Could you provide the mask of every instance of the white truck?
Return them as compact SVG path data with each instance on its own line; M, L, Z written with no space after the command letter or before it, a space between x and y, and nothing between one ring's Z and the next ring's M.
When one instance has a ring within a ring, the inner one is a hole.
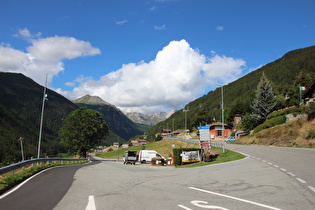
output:
M138 162L139 160L142 164L144 163L151 162L151 159L154 158L164 158L162 159L166 160L164 157L154 150L141 150L139 151L139 155Z

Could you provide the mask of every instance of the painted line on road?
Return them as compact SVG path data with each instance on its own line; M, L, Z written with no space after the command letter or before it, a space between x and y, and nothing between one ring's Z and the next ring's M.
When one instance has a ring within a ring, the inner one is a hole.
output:
M306 181L300 178L296 178L298 181L304 184L306 183Z
M178 205L178 207L180 207L186 210L193 210L187 207L182 205Z
M308 186L310 190L311 189L315 194L315 187L311 186Z
M290 172L288 172L289 175L293 177L297 176L296 175Z
M274 165L274 167L279 168L279 166L278 165Z
M280 210L280 209L275 207L259 203L243 199L231 196L218 193L205 190L193 187L188 187L191 189L202 192L210 194L219 196L235 200L251 204L262 207L275 210Z
M287 170L283 168L280 168L280 170L286 172Z
M37 173L27 179L21 183L11 190L1 196L0 195L0 199L1 199L12 193L17 190L30 180L33 178L34 178L42 173L43 173L48 170L52 169L53 168L48 168L44 170L39 172L40 173Z
M96 210L94 196L91 196L90 194L88 204L86 208L86 210Z

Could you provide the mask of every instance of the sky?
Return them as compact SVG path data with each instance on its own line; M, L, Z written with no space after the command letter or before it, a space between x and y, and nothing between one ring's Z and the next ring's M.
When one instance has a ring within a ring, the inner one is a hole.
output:
M183 108L188 103L217 88L217 84L226 85L268 63L280 58L289 51L315 45L315 0L150 0L0 0L0 71L21 73L43 86L47 75L49 88L72 100L88 94L100 97L107 102L116 106L125 112L140 112L145 114Z

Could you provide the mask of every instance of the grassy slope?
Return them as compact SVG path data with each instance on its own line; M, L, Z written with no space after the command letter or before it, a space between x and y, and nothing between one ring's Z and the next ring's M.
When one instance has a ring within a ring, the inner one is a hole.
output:
M161 141L149 144L146 145L145 149L150 150L155 150L160 153L160 154L166 158L170 157L172 155L173 149L172 145L175 144L176 149L177 148L182 147L183 149L186 145L186 143L182 141L166 139L161 140ZM190 164L186 164L178 167L194 167L207 165L232 161L244 158L244 156L236 152L228 150L223 154L221 148L212 148L214 149L210 150L219 156L214 161L210 162L199 162ZM110 151L112 152L101 153L97 155L98 157L107 158L117 158L118 152L118 151ZM119 153L119 157L122 158L123 154L128 150L138 151L142 149L142 146L136 146L131 148L120 150ZM199 148L199 144L193 144L189 143L187 147L190 148Z
M245 137L232 142L232 143L249 144L269 145L280 146L287 146L302 147L315 148L315 119L310 122L307 121L307 119L301 119L294 122L287 123L273 127L268 129L264 129L264 130L256 134ZM314 137L308 139L306 137Z

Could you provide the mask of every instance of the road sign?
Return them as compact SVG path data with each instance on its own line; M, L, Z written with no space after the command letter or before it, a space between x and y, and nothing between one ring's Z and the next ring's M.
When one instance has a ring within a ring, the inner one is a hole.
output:
M206 140L208 141L200 141L200 148L203 149L211 149L210 140Z
M210 133L209 126L201 126L199 127L200 141L210 140Z

